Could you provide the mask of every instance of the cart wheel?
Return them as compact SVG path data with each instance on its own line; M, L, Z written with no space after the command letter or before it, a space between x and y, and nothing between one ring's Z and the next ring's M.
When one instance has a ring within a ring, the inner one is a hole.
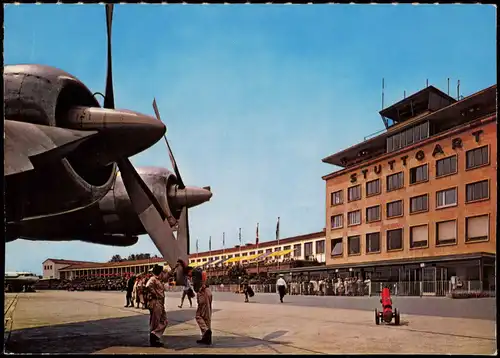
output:
M395 325L400 325L400 314L398 310L396 308L395 310Z
M377 309L375 309L375 321L376 325L379 325L380 324L380 320L379 313Z

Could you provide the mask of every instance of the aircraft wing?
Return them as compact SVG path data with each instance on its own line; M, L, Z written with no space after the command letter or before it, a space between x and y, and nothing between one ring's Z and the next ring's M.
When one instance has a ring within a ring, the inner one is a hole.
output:
M45 160L53 160L62 158L68 154L84 141L98 133L97 131L81 131L9 120L4 120L4 176L7 176L24 172L34 169L35 163L41 163Z

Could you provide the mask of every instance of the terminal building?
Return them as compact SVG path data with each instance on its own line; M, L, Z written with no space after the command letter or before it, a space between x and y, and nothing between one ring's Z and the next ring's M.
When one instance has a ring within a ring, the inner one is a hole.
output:
M221 274L223 269L235 265L242 264L248 268L249 273L265 273L273 269L294 266L292 262L301 261L309 261L311 265L320 265L325 263L325 230L319 232L272 241L253 244L248 244L231 248L198 253L189 255L189 265L193 267L201 267L209 269L209 275L212 276ZM130 261L100 263L96 262L75 261L49 258L43 262L43 279L62 279L71 280L79 277L96 276L121 276L146 272L156 264L167 265L163 258L154 257L149 259ZM220 268L221 272L216 269Z
M454 276L464 281L479 281L486 289L495 283L497 192L497 160L496 84L458 101L434 87L430 86L381 111L387 131L326 158L322 161L342 168L323 177L326 185L326 265L321 268L308 268L311 272L321 270L347 276L359 276L393 282L410 281L425 281L427 290L434 291L438 281L447 281Z

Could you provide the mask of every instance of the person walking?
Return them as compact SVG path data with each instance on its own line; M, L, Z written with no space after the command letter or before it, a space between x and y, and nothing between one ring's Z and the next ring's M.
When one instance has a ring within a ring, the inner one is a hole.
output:
M133 275L131 275L127 281L126 284L126 305L123 307L132 307L134 306L133 301L133 295L132 295L134 287L135 281L135 276Z
M187 296L191 309L192 307L192 299L195 295L192 286L192 282L191 278L187 275L185 275L184 278L184 286L182 294L181 301L180 305L177 307L182 308L186 296Z
M284 277L283 274L280 274L278 279L276 283L278 294L279 292L280 302L283 303L283 299L286 293L287 284L283 277Z
M144 288L149 298L148 303L148 307L150 311L150 319L149 323L150 337L150 345L154 347L162 347L161 338L168 324L165 306L165 290L163 281L165 281L163 267L159 265L155 265L153 268L153 276L149 279Z

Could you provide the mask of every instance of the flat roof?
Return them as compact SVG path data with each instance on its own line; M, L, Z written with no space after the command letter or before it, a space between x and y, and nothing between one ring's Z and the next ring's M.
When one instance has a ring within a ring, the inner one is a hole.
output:
M421 117L416 121L411 121L406 125L403 124L395 130L390 129L374 137L347 148L322 159L322 162L345 168L346 166L342 159L347 157L352 158L356 157L357 154L365 150L372 151L379 149L385 149L386 141L387 137L405 129L423 122L427 120L432 121L438 120L448 111L452 110L458 112L468 106L470 101L481 99L482 96L488 97L489 95L496 100L496 91L497 85L495 84L453 103L450 105L428 114ZM334 173L324 176L323 179L324 179Z

